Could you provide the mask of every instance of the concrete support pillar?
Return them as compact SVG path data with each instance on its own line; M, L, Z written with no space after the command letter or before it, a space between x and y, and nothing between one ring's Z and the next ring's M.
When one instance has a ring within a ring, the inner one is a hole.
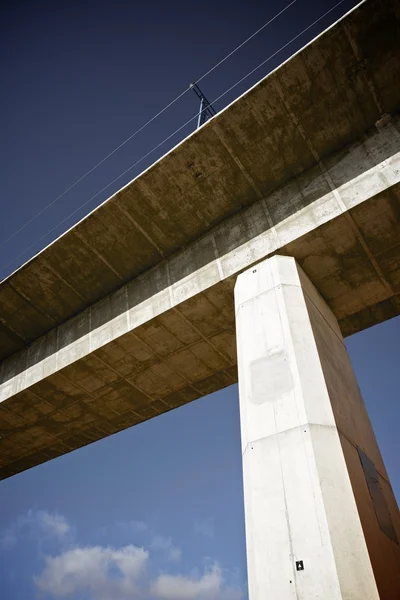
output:
M400 526L398 509L336 319L293 258L275 256L239 275L235 289L235 296L241 425L249 592L249 600L377 600L395 600L400 598Z

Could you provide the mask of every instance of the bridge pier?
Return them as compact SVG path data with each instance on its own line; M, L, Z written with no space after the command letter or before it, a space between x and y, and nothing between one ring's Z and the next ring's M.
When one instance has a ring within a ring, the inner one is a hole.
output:
M274 600L305 599L394 600L400 597L400 521L397 505L336 318L293 258L275 255L238 276L235 289L235 301L246 529L249 600Z

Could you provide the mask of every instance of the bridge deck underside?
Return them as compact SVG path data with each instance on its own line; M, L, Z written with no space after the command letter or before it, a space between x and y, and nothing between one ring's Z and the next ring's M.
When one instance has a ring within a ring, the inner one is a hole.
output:
M27 346L43 335L196 239L238 211L264 198L332 153L356 141L384 115L397 110L400 102L400 6L397 0L368 0L312 42L112 197L55 242L0 284L0 361ZM274 224L280 220L280 206L270 212Z
M397 0L368 0L280 67L3 282L0 288L0 480L237 382L233 289L238 273L274 253L294 256L339 320L344 337L400 314L400 6Z
M185 301L4 401L0 405L1 438L0 443L0 478L4 478L158 415L236 382L237 378L233 290L235 279L234 275ZM400 185L396 185L281 248L278 253L294 256L336 315L345 336L400 314Z

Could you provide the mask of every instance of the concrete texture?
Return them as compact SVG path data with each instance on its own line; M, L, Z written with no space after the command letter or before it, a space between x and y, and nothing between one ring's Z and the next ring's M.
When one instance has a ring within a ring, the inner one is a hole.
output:
M399 32L400 8L398 0L369 0L311 43L133 181L2 283L0 287L0 359L12 354L153 266L242 208L270 194L323 158L357 140L384 115L397 110L400 104L400 36Z
M276 256L242 273L236 281L235 297L247 551L250 600L267 598L340 600L395 600L400 597L400 515L350 362L336 318L293 258ZM373 465L377 492L372 498L360 458L360 450ZM296 570L296 561L303 561L304 570Z
M0 479L140 422L237 381L233 289L237 275L252 264L276 253L294 255L334 313L344 336L400 314L400 122L395 110L400 106L400 56L398 3L369 0L263 81L0 285L0 345L3 358L0 369ZM163 230L166 244L159 255L145 260L140 258L144 243L127 214L148 215L139 223L144 236ZM118 281L109 275L109 266L125 269ZM334 121L344 106L350 112L344 121ZM330 123L322 110L332 98ZM202 227L192 225L201 213ZM378 91L380 110L373 109ZM380 35L382 26L388 27L388 34ZM382 110L393 112L382 120Z

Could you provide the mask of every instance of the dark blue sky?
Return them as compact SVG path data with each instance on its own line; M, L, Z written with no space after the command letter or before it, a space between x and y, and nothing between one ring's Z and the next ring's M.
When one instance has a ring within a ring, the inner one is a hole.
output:
M224 1L215 3L175 2L86 1L80 2L6 2L2 4L0 49L2 92L0 96L1 136L2 213L0 236L6 239L137 129L268 20L288 5L290 0L264 2ZM40 217L1 248L0 279L5 276L56 237L191 132L195 126L195 120L168 142L45 238L36 241L195 114L198 106L194 92L188 92L184 97ZM337 3L333 0L314 1L298 0L286 12L202 82L202 88L210 100L217 98L260 63L278 50ZM354 1L342 0L341 4L218 102L214 108L221 109L355 5ZM32 248L20 256L32 244Z
M182 600L208 599L235 600L245 588L246 574L237 386L223 391L0 483L0 600L33 600L40 589L46 598L63 597L75 600L120 600L137 597L133 587L138 575L123 571L126 590L122 590L119 575L127 555L133 565L147 569L146 582L152 582L154 598L174 590L174 584L187 591ZM201 4L197 2L87 2L3 2L1 9L0 55L2 79L0 100L1 140L0 244L182 91L286 5L289 1L254 2L242 1ZM0 249L0 280L191 132L194 121L152 155L57 228L61 221L196 113L198 105L194 92L190 92L88 177ZM396 494L400 497L400 477L397 461L400 445L396 429L400 416L396 367L400 326L399 318L346 340ZM202 82L203 90L212 101L335 4L334 0L315 2L298 0L288 11ZM347 0L217 103L215 109L221 109L357 3ZM56 578L68 564L73 571L68 587L59 587ZM77 568L85 558L90 561L91 580L83 580ZM136 550L143 545L146 556Z

